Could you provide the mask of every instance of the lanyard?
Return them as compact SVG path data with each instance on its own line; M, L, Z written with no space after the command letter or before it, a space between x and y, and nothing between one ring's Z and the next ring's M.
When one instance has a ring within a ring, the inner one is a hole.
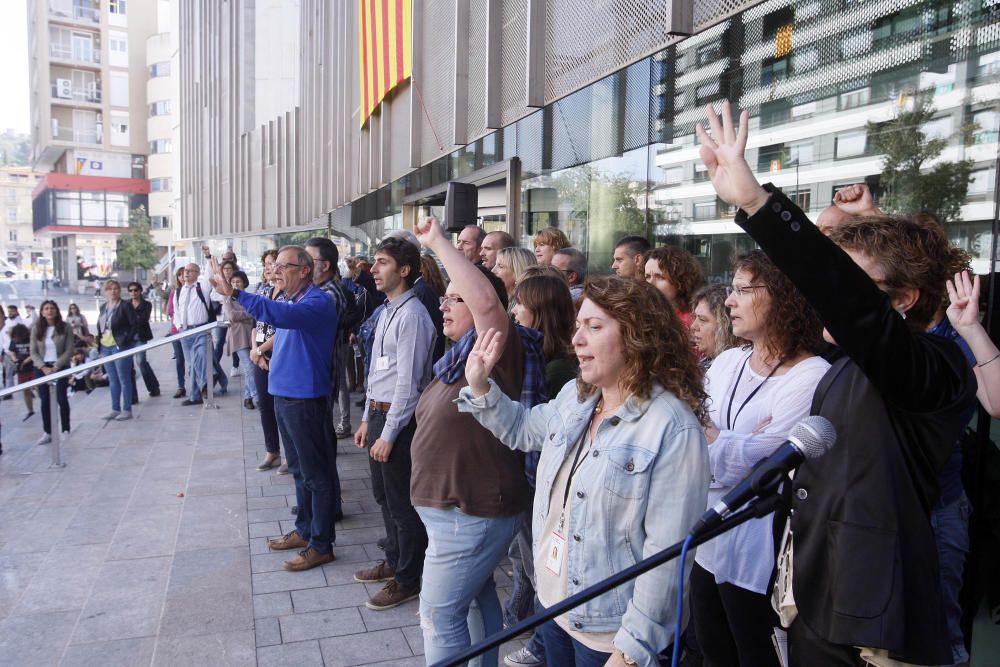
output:
M738 408L735 417L732 417L732 409L735 398L736 390L752 355L752 351L744 361L735 383L733 384L727 409L726 421L727 425L727 430L733 430L733 424L749 401L757 394L764 385L774 374L783 362L778 363L765 378L763 382L754 389L746 398Z
M380 340L380 351L379 358L384 357L384 344L385 336L388 331L392 321L395 316L407 302L415 297L415 294L412 294L404 300L398 307L393 308L382 331L382 336Z
M591 427L591 420L587 424L585 429L576 443L578 445L566 483L562 508L564 514L569 495L573 477L586 460L585 456L581 456L585 448L586 440ZM590 447L586 448L589 452ZM590 442L592 447L592 438Z

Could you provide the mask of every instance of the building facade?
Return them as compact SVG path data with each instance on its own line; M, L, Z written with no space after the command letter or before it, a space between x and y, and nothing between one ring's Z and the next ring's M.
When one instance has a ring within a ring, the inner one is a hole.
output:
M156 32L157 3L123 0L28 0L33 168L47 174L34 194L34 233L50 242L56 276L75 286L78 259L98 273L109 273L114 267L116 236L127 226L130 209L148 205L147 155L153 151L147 139L147 66L145 54L147 39Z
M638 232L656 243L681 243L699 257L709 275L724 281L733 253L751 246L731 220L733 212L716 200L699 161L693 128L708 104L728 99L752 115L748 157L763 179L788 190L813 216L829 204L838 187L864 181L888 204L883 135L908 132L925 151L919 171L928 175L940 164L967 165L967 187L945 219L950 236L974 254L976 270L986 271L991 246L1000 87L1000 16L990 3L904 0L838 0L694 3L690 20L667 2L635 0L589 5L559 0L413 0L412 77L392 91L366 123L360 118L358 4L308 0L260 25L261 2L232 2L210 8L192 0L181 0L181 124L187 130L181 146L183 237L234 245L243 258L279 241L324 229L348 252L366 252L389 228L408 226L421 211L438 211L447 181L469 181L479 185L479 220L489 228L502 228L525 240L542 225L559 225L588 254L594 269L607 269L615 239ZM261 41L286 32L296 22L299 59L276 73L296 82L284 108L263 109L253 101L260 93ZM905 125L916 109L927 112L919 124Z
M35 172L29 167L2 166L0 170L0 199L3 203L2 214L0 218L0 256L9 264L24 272L30 272L43 269L50 255L47 245L33 234L32 223L32 193L42 175Z

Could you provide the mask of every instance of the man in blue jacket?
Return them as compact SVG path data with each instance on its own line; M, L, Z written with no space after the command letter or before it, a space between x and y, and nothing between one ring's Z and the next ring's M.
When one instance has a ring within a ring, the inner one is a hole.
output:
M281 248L274 266L275 285L290 297L287 302L274 301L232 288L223 278L217 262L212 260L213 279L217 289L223 296L234 299L257 319L276 326L269 376L269 391L274 397L275 415L282 440L285 444L288 467L294 478L298 508L294 530L283 536L269 541L270 548L276 550L299 549L299 555L283 564L288 571L307 570L334 560L332 548L335 537L335 513L338 502L334 440L327 438L324 429L331 378L332 356L337 328L338 314L335 302L312 282L313 260L302 246L286 246Z

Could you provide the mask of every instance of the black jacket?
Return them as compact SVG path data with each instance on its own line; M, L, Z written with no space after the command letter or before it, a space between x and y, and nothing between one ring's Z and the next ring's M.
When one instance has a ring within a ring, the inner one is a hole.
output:
M118 347L127 348L132 346L139 341L137 316L135 310L128 302L123 300L120 305L112 314L109 327ZM99 342L103 334L102 326L103 316L108 307L107 302L101 305L98 321L97 339Z
M800 289L846 355L832 366L816 390L812 412L829 418L839 435L833 449L826 456L804 463L793 479L791 524L794 537L794 594L801 621L820 637L835 644L887 649L894 658L917 664L946 664L952 657L942 607L935 540L928 516L939 494L938 478L975 400L976 383L964 354L952 341L913 331L891 307L890 300L847 255L826 238L785 195L774 191L765 206L750 219L741 210L736 220Z
M124 301L124 305L126 305L135 312L136 320L136 329L139 341L144 343L152 340L153 336L150 324L152 306L151 302L143 299L137 307L133 305L131 299Z

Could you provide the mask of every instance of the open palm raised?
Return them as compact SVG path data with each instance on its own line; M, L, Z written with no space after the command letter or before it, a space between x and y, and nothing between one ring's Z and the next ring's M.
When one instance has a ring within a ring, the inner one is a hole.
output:
M466 379L475 396L479 397L489 392L489 386L487 379L501 357L503 349L503 337L500 331L494 328L489 328L483 335L478 337L466 361L465 370Z
M725 101L722 106L721 119L710 104L706 109L711 132L711 137L701 124L696 125L696 132L701 145L699 153L707 169L714 188L723 200L744 210L751 215L764 205L769 195L759 184L744 157L748 134L749 115L747 111L741 112L738 129L734 128L729 102Z

